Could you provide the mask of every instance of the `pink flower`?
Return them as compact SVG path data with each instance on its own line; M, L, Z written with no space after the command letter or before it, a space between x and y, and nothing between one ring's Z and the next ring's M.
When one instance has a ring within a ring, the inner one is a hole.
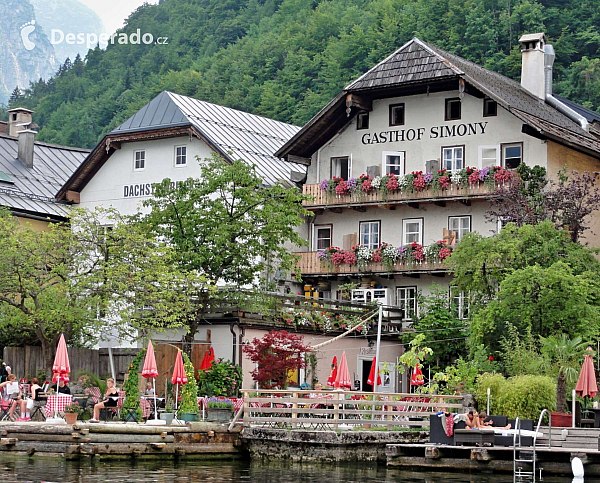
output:
M439 256L440 260L444 260L451 255L452 251L448 248L441 248L439 251Z
M393 174L391 174L386 184L386 188L390 191L393 191L398 189L398 182L396 176Z
M420 174L416 175L413 181L413 185L416 191L421 191L425 188L426 184L424 177Z
M372 258L373 262L381 262L382 260L382 258L380 250L375 250L372 255Z
M334 265L338 266L345 262L345 258L344 253L340 251L340 252L333 253L331 256L331 261Z
M479 172L476 170L474 170L468 177L468 181L470 185L477 185L479 182L480 181L479 176Z
M366 193L372 189L372 183L370 179L365 179L367 180L364 180L361 186L361 190Z
M449 176L441 176L438 180L440 185L442 188L446 188L450 186L451 183L450 180Z
M356 255L354 251L345 251L344 254L344 262L350 265L355 264L357 260L356 257Z
M341 180L335 188L335 191L337 195L344 195L348 193L348 186L346 181L345 180Z

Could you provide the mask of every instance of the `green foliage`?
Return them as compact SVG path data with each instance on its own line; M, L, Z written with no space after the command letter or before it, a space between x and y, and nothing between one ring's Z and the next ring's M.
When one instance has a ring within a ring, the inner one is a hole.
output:
M461 357L455 361L455 363L445 368L444 372L438 373L434 375L434 381L438 386L438 390L445 394L452 394L470 392L474 389L476 380L479 376L480 372L476 364Z
M84 388L99 387L101 394L105 394L107 389L106 380L102 379L90 371L84 371L79 371L76 376L78 380L82 380Z
M197 414L198 410L198 387L195 376L195 370L188 355L184 352L182 352L184 363L184 367L188 382L181 387L181 400L178 409L178 415L180 416L184 413Z
M241 367L234 364L228 360L219 359L214 362L209 370L199 371L197 380L200 394L208 396L223 396L238 397L241 389L243 375Z
M424 345L425 341L425 334L418 334L409 342L409 349L405 351L399 359L400 364L398 367L398 371L403 374L406 366L411 371L420 362L430 357L433 353L432 349Z
M495 413L505 415L510 418L518 417L524 419L531 419L535 421L539 418L540 413L544 408L554 412L556 405L556 382L550 376L534 375L524 375L508 378L503 385L496 404L494 405Z
M128 367L128 376L124 383L123 388L125 392L125 399L123 403L121 414L121 419L125 420L129 415L128 409L136 408L135 414L139 422L142 418L142 411L139 402L140 395L139 382L140 368L145 358L147 350L146 348L142 348L136 355Z
M502 374L494 373L484 373L477 378L474 396L480 411L486 410L487 404L487 389L490 388L490 414L504 414L499 412L499 408L498 404L500 395L504 389L506 380Z
M510 376L531 375L538 374L543 362L543 360L533 336L530 328L526 328L523 334L520 334L516 327L509 323L506 326L506 336L502 337L500 343L503 362L505 372Z
M128 34L138 30L169 38L169 45L113 45L105 50L96 48L88 52L84 66L65 65L53 80L35 82L24 94L14 93L19 103L36 111L36 122L41 126L40 140L90 148L106 133L125 120L162 90L169 90L212 102L297 124L303 124L347 84L415 36L515 79L520 75L519 35L544 30L556 47L555 92L595 110L600 109L599 16L597 2L514 0L509 5L499 0L486 1L432 2L425 0L283 0L220 2L209 0L168 0L155 5L143 5L131 15L122 31Z

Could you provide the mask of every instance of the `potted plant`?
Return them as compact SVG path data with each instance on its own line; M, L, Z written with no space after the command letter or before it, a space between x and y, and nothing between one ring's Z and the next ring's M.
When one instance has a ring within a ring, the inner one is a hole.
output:
M81 409L77 401L65 406L64 410L66 423L71 425L75 424L80 413Z
M194 367L187 354L183 351L182 355L184 360L184 368L188 379L188 383L183 385L181 391L181 398L178 413L178 417L182 420L188 422L195 421L198 410L198 388L194 373L195 373Z
M175 414L173 408L173 404L171 400L168 400L165 406L165 411L160 413L160 419L165 420L167 425L171 425L173 421Z
M207 417L209 421L222 422L229 422L233 414L234 406L232 401L229 398L221 399L214 397L209 398L206 404L207 412Z

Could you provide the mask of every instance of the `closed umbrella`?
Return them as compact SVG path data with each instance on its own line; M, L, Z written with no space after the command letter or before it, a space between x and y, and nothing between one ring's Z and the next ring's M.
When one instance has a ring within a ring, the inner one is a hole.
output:
M575 390L578 395L585 398L590 397L594 397L598 391L592 356L587 353L584 357L584 361L580 373ZM588 347L587 351L591 352L592 351L591 347Z
M346 355L345 351L344 351L341 358L340 363L338 368L334 385L337 388L352 388L352 382L350 378Z
M156 395L155 380L158 376L158 371L153 346L151 341L149 341L148 347L142 371L142 376L147 379L151 378L153 382L154 402L154 409L155 421L158 420L157 415L157 406Z
M206 353L201 363L199 370L210 370L214 361L215 361L214 352L213 348L211 347Z
M337 373L337 365L338 367L337 360L337 356L334 356L332 362L331 367L331 371L327 381L327 385L333 387L336 379Z
M171 382L176 385L176 392L175 409L177 410L178 395L178 391L179 385L188 384L188 379L186 375L184 366L182 356L181 350L178 350L172 377Z
M411 385L420 386L424 384L424 378L418 362L417 363L411 374Z
M372 363L370 372L367 380L367 384L374 386L375 376L375 372L377 365L376 357L374 357ZM377 386L381 385L381 379L378 368L377 370Z
M54 362L52 367L53 373L52 381L57 385L57 392L58 394L59 383L61 379L66 382L69 382L70 366L67 348L64 336L64 334L61 334L57 348ZM55 410L54 418L56 418L56 412Z

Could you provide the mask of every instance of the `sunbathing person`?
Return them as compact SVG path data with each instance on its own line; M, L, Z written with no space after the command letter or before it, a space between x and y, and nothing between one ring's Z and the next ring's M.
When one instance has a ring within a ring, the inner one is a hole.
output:
M486 422L485 419L487 418L487 414L484 412L480 412L477 418L477 427L480 429L486 428L493 427L493 429L508 429L512 428L510 423L506 426L500 427L492 426L495 424L491 420Z
M477 414L472 410L470 411L469 411L466 417L466 428L469 429L476 429L477 427L477 422L478 422L475 414Z

